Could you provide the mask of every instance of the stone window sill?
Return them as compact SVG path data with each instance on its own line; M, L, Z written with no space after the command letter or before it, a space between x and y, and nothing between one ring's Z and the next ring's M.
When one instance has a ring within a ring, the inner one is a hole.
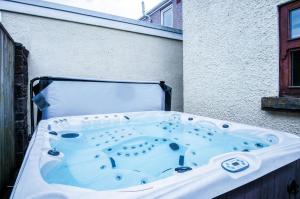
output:
M300 98L294 97L263 97L261 100L261 106L262 110L270 111L268 110L275 111L280 110L291 111L295 111L300 112Z

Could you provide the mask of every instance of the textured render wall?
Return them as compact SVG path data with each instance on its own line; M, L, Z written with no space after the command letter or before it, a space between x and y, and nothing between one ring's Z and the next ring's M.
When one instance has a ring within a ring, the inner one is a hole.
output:
M279 69L278 58L279 47L278 42L278 12L277 5L287 2L282 0L227 0L221 1L209 0L205 1L192 0L183 2L184 40L184 111L211 117L216 118L234 121L300 134L300 113L276 112L267 112L260 109L261 105L260 101L262 96L278 96L278 73Z
M111 29L88 25L32 16L7 12L2 12L2 22L15 40L22 43L30 52L28 63L29 65L29 79L38 76L67 76L85 78L107 79L118 80L138 80L142 81L151 80L165 80L167 84L173 87L172 106L173 110L183 110L182 81L182 41Z

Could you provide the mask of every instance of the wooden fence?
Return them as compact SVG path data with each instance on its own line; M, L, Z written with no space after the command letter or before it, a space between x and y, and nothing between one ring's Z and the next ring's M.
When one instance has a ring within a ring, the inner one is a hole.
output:
M3 189L8 182L10 178L15 170L15 134L14 101L14 54L15 49L14 46L14 42L1 24L0 25L0 190L3 191ZM3 194L1 192L0 196Z

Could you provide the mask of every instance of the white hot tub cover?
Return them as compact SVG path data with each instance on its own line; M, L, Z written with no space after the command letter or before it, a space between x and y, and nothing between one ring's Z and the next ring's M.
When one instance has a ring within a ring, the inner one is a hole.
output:
M34 126L33 106L33 101L38 107L37 121L54 117L94 114L146 111L158 111L165 110L169 111L171 108L171 87L167 86L163 81L157 82L140 82L118 81L109 81L82 79L78 79L55 77L41 77L31 80L31 97L32 101L31 106L31 125Z

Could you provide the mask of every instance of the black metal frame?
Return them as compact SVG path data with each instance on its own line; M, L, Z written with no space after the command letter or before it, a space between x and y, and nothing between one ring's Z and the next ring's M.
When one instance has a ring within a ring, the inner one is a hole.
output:
M170 111L171 109L171 102L172 88L167 85L166 85L164 81L156 82L143 82L123 81L118 81L102 80L86 79L68 78L64 77L60 77L42 76L44 77L39 77L33 78L30 82L30 107L31 127L31 135L32 135L35 129L34 112L34 106L32 98L33 99L34 95L36 95L42 90L45 88L54 81L71 81L92 82L97 82L116 83L124 83L145 84L159 84L165 93L165 111ZM37 123L41 120L42 116L42 112L39 110L37 110ZM34 83L38 81L38 83Z

